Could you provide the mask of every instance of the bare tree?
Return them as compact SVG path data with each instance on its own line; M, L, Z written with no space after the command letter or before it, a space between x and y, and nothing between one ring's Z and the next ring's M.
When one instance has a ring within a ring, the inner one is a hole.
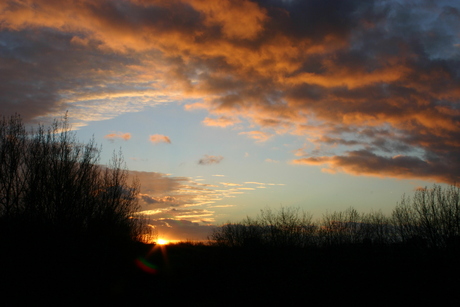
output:
M421 247L440 248L444 248L459 241L460 235L460 188L453 185L443 189L440 185L434 185L431 189L425 188L417 190L413 198L403 196L401 202L397 205L392 214L392 218L399 235L404 242Z
M380 211L371 212L362 216L361 233L363 243L370 243L380 245L387 245L393 243L399 242L399 239L395 231L395 227L391 223L391 219Z
M141 220L132 218L138 210L139 181L129 182L121 153L115 155L108 166L99 165L100 150L92 140L85 144L78 142L69 125L66 117L62 120L57 120L49 127L39 126L38 129L27 132L18 114L7 118L3 117L0 124L0 223L10 235L39 236L85 236L121 238L123 236L129 238L139 237L138 231L147 229L134 224Z
M19 197L24 189L23 172L24 158L22 153L25 149L26 132L24 128L21 124L21 118L17 115L15 115L10 118L3 118L0 123L0 196L0 214L3 216L10 216L19 205Z
M278 211L274 212L269 208L262 210L259 218L258 218L260 227L264 230L264 240L270 245L281 247L282 246L304 246L312 243L314 233L316 229L316 225L312 221L312 215L297 208L287 208L281 207Z
M334 245L339 245L361 243L365 232L364 224L364 215L359 213L356 209L351 207L346 210L338 212L336 211L324 214L320 224L319 233L322 244L327 246Z

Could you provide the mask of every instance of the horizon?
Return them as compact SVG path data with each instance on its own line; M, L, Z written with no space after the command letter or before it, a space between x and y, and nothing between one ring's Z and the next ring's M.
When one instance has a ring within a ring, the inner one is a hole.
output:
M450 0L384 1L296 0L250 1L152 0L105 0L94 3L83 1L15 0L0 4L0 114L8 116L18 112L27 125L48 124L66 113L79 141L86 142L93 138L101 147L101 164L108 163L113 152L121 151L131 176L139 178L141 212L148 215L160 238L170 241L205 240L213 226L257 216L265 208L295 207L311 213L316 220L327 212L342 211L352 207L363 213L381 210L387 216L405 194L410 196L419 188L453 184L460 181L460 2Z

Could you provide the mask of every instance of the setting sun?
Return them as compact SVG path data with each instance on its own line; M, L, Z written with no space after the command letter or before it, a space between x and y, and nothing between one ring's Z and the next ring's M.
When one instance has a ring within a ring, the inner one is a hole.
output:
M156 243L160 245L165 245L169 244L169 241L164 239L158 239Z

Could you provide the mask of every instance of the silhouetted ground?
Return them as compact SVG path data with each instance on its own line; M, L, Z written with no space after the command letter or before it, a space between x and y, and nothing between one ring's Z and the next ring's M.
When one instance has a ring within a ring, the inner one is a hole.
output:
M459 270L457 259L442 254L422 255L416 252L400 251L378 251L349 248L316 251L296 249L273 250L267 249L221 249L209 247L189 247L171 246L166 249L170 258L168 277L163 290L178 299L186 298L197 305L206 303L210 305L251 303L255 304L277 302L293 306L302 303L306 305L314 301L316 305L329 305L348 301L358 305L381 305L423 302L435 297L439 300L450 298L458 301Z
M8 306L23 305L32 297L34 304L54 301L67 306L94 305L125 305L185 304L192 306L211 306L258 305L268 303L281 303L285 306L311 305L315 306L351 303L355 306L391 306L414 305L435 299L438 305L448 302L454 305L460 303L458 287L460 283L459 254L448 252L430 252L399 247L386 248L344 247L332 249L305 249L227 248L186 244L179 244L160 247L138 244L70 244L58 244L42 245L26 244L2 252L2 270L1 275L2 295ZM156 266L156 273L152 274L142 270L139 266L149 267Z

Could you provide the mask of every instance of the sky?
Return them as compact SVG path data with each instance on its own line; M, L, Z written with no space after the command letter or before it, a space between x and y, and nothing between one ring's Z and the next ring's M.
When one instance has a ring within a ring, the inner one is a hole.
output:
M388 215L404 194L410 195L419 187L454 184L460 181L460 2L456 0L264 0L0 0L0 114L7 116L18 112L27 124L49 123L68 112L69 120L81 143L93 138L101 147L101 164L108 163L114 152L122 152L131 176L139 178L141 185L139 204L161 237L172 240L204 240L215 225L255 216L264 208L297 207L319 218L327 212L340 211L352 206L362 213L381 210Z

